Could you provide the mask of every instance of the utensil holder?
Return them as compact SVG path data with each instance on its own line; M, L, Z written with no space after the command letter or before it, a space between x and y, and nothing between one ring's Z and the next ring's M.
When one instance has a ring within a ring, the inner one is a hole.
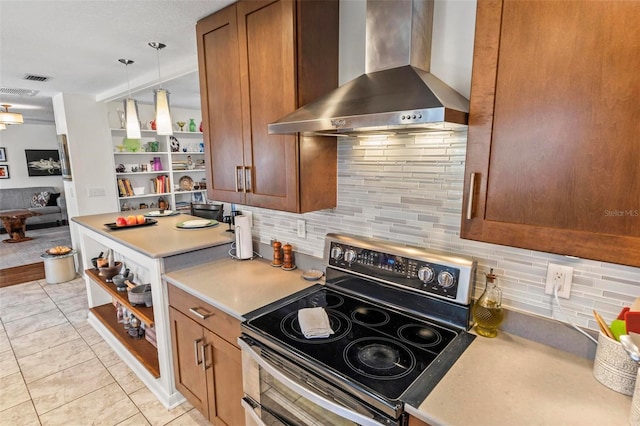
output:
M629 424L633 426L640 425L640 368L636 376L635 390L633 394Z
M636 362L632 361L622 346L621 343L606 336L600 331L598 338L598 343L594 361L593 374L598 381L607 387L617 392L627 395L633 395L636 382L636 377L638 373L638 366Z

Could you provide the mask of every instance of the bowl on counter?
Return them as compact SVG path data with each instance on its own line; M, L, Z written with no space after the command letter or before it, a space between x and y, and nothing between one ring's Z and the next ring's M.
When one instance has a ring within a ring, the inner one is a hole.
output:
M105 278L106 282L112 282L112 278L119 273L122 267L122 262L118 261L111 267L107 266L100 267L98 268L99 272L99 276Z

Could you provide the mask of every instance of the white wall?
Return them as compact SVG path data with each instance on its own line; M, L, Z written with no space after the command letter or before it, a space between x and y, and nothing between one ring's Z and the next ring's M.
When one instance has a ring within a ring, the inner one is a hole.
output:
M53 97L54 114L58 133L67 135L72 176L72 181L67 181L65 186L68 190L68 209L69 217L116 211L117 207L115 187L112 183L113 177L111 136L108 129L107 115L105 105L101 103L96 103L94 96L74 94L59 94ZM90 190L101 190L101 195L90 196Z
M35 149L58 150L58 146L56 130L54 125L40 124L24 124L8 126L6 130L0 131L0 147L5 148L7 162L0 162L0 165L8 165L10 179L0 179L0 188L21 188L39 186L54 186L62 191L63 185L61 176L28 176L27 163L25 153L25 149Z

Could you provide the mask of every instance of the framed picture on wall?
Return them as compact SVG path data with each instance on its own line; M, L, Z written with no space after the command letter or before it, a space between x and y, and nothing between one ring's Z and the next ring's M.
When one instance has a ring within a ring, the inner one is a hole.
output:
M4 147L0 147L0 162L5 162L7 161L6 152L6 148Z
M62 175L59 153L57 150L25 150L26 160L27 162L28 176L47 176Z
M8 165L0 165L0 179L8 179L10 178L9 173Z

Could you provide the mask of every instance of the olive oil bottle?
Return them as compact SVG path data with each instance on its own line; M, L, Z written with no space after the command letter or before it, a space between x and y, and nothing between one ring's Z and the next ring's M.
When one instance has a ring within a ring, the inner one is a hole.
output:
M502 291L496 282L497 277L493 272L493 268L486 276L486 285L484 290L480 297L473 306L472 311L473 318L476 324L476 332L480 335L486 337L496 337L498 328L504 318L504 313L501 305L502 297Z

